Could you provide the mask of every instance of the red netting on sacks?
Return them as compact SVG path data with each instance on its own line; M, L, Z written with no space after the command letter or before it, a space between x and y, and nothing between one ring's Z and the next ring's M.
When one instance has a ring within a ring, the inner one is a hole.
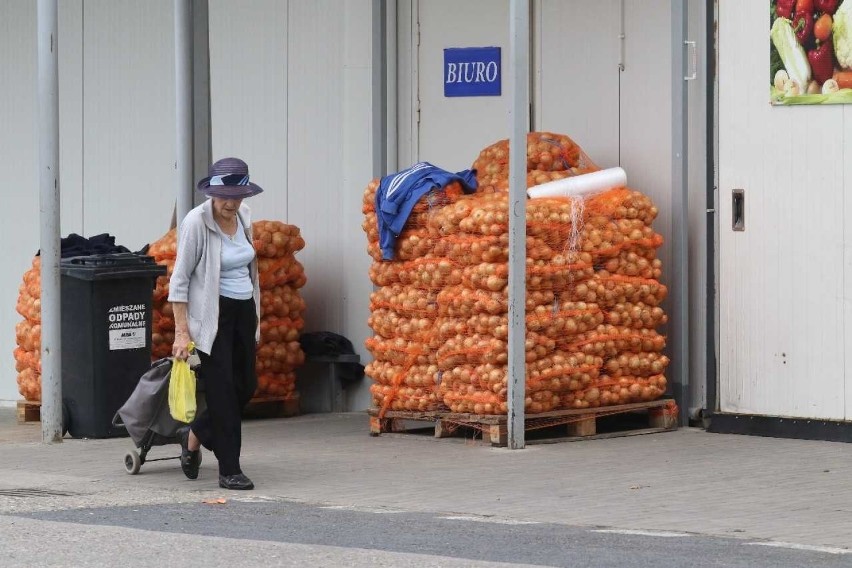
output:
M375 406L386 409L449 410L482 414L507 412L509 210L508 205L508 140L501 141L484 149L474 164L480 186L475 195L460 194L421 201L399 237L396 261L373 263L369 276L379 288L371 297L370 326L377 335L366 342L375 360L366 369L376 383L372 390ZM548 198L527 200L526 323L526 410L529 414L561 409L588 408L657 398L665 392L665 338L655 330L667 321L660 306L668 291L659 281L662 266L656 256L663 239L651 226L659 211L647 196L628 188L617 188L586 198ZM527 147L529 186L598 169L569 137L551 133L529 133ZM368 252L379 261L374 180L365 193L363 227L368 237Z
M256 368L258 376L258 386L254 397L273 397L292 398L297 396L294 370L305 362L299 341L299 335L304 325L305 303L298 290L306 283L303 265L293 256L306 245L298 227L276 221L262 220L252 224L253 243L258 257L258 276L261 289L260 308L261 315L260 324L261 338L257 351ZM170 356L174 339L174 322L172 306L167 300L169 280L173 269L176 249L175 232L173 229L150 246L148 252L158 263L167 267L167 274L157 279L154 297L152 355L154 359Z

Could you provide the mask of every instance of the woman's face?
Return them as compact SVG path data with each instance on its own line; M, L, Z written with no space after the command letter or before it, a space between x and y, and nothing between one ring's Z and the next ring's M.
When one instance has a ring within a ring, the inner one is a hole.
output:
M216 197L211 197L214 213L217 216L229 220L235 218L240 206L242 202L242 199L232 199Z

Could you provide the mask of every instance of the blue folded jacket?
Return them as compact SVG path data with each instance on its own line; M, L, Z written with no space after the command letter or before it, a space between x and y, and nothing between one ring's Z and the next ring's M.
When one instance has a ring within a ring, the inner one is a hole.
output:
M431 190L436 189L442 190L452 182L457 181L461 184L464 193L473 193L477 189L476 170L466 170L454 173L439 168L427 162L420 162L402 171L383 177L376 193L376 209L382 254L384 260L393 260L395 243L418 200Z

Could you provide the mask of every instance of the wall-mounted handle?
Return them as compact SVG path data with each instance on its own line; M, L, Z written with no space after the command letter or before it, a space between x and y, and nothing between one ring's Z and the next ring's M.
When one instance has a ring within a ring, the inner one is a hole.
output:
M691 58L690 56L692 71L691 75L685 76L683 80L690 81L695 80L697 77L698 62L697 59L697 45L696 41L684 41L684 43L689 49L691 53Z
M732 189L732 231L745 231L745 212L744 189Z

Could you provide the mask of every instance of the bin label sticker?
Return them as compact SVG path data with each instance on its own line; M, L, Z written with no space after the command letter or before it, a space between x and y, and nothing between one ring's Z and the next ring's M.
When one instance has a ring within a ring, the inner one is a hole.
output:
M130 305L119 305L111 307L108 311L109 350L118 350L144 348L146 344L146 304L132 304Z

